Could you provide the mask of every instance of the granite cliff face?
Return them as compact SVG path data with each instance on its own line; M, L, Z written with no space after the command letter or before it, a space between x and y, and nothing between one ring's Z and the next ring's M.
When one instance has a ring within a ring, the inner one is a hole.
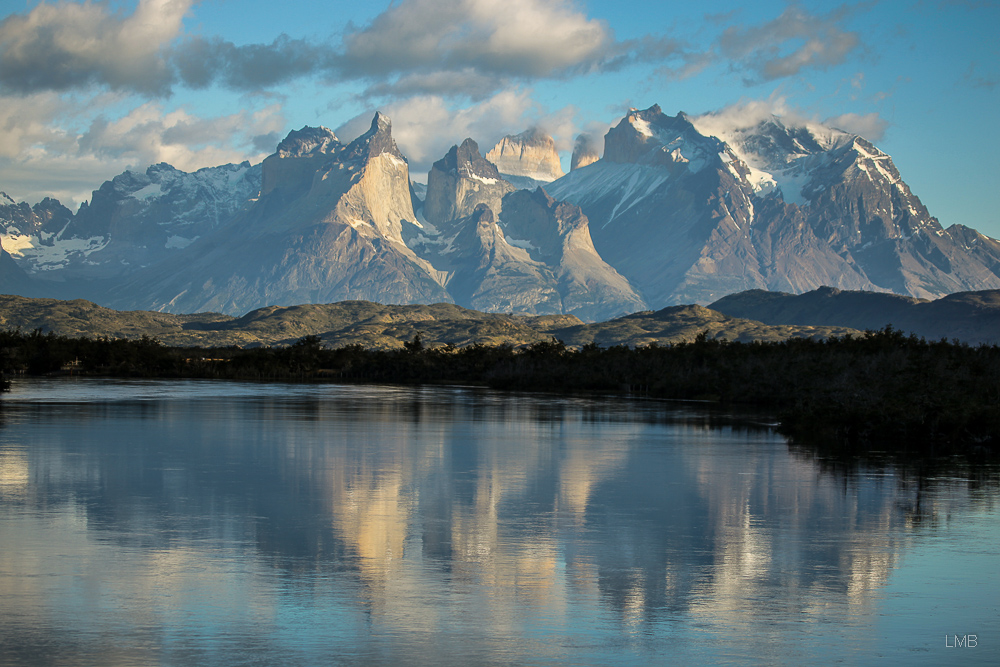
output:
M434 225L471 215L478 205L484 204L495 213L500 213L503 196L517 188L502 178L495 165L483 158L475 141L468 137L460 146L453 146L443 159L436 161L428 174L426 196L423 210L425 218Z
M110 291L115 307L144 307L175 312L218 311L238 314L263 305L328 302L355 298L398 303L450 301L437 272L402 243L402 220L415 220L410 194L408 168L391 137L391 125L386 117L377 113L369 131L345 146L331 136L316 142L316 133L292 134L266 162L268 191L209 240L193 245L179 261L167 262Z
M409 245L431 264L449 273L447 288L458 304L487 312L567 313L586 319L614 316L644 308L645 302L636 290L596 252L591 240L587 220L578 207L556 202L539 188L534 193L516 189L503 178L491 162L482 158L474 141L468 139L435 164L428 177L427 194L423 209L426 226L411 236Z
M559 178L564 175L554 140L538 128L533 128L517 135L509 135L500 140L486 155L486 160L494 164L504 179L521 189L535 189Z

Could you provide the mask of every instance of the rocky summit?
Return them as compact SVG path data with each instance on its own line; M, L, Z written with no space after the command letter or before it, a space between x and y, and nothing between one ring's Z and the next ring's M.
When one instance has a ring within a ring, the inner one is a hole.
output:
M533 128L521 134L504 136L486 155L486 160L495 165L500 174L508 181L519 188L530 189L550 183L564 175L554 140L538 128Z
M0 292L39 297L85 298L114 308L239 314L263 307L362 299L389 304L452 303L490 313L570 314L590 322L677 304L709 304L736 292L767 290L798 294L821 288L889 293L932 300L955 292L1000 289L1000 242L962 225L943 227L912 192L888 156L863 137L818 124L759 117L733 120L731 114L669 115L655 107L631 110L604 136L603 149L589 134L578 137L569 173L563 174L554 140L537 128L504 137L484 155L473 137L453 146L427 173L426 186L412 182L407 160L394 141L390 119L377 112L368 131L347 143L324 127L305 127L290 133L261 164L229 164L186 173L164 163L124 173L101 185L75 214L51 198L31 206L0 195Z

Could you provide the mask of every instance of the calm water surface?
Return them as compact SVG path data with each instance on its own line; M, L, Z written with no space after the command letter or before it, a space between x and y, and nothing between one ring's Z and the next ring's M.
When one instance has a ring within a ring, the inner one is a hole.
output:
M661 404L503 394L471 389L25 379L3 398L0 422L0 665L652 664L687 663L777 664L854 663L994 664L1000 661L1000 507L996 468L943 465L925 476L890 466L849 469L796 449L766 428L739 427Z

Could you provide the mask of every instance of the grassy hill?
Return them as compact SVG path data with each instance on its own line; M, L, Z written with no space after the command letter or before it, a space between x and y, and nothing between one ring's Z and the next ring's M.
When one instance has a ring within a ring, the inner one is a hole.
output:
M426 345L433 347L451 344L460 348L471 344L524 346L558 337L572 347L595 343L601 346L663 344L690 341L704 331L710 339L777 341L792 337L823 338L857 332L849 328L802 325L776 326L733 317L699 306L680 306L633 314L603 323L585 324L573 315L532 316L485 313L450 304L410 305L384 305L363 301L261 308L238 318L216 313L178 315L145 311L115 311L84 300L65 301L4 295L0 297L0 328L30 331L37 329L63 336L137 339L145 335L171 346L219 347L224 346L286 345L309 335L319 336L327 348L356 344L372 349L399 349L419 332Z
M929 340L955 339L972 344L1000 344L1000 290L955 293L935 300L925 300L885 293L840 290L828 287L822 288L798 295L760 290L752 290L727 296L712 304L710 308L734 317L751 319L770 324L819 325L836 325L865 330L879 330L889 325L908 334L912 332Z

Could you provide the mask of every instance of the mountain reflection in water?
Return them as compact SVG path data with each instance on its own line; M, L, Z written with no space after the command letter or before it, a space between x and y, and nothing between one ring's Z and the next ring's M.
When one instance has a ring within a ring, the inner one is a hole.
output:
M998 546L996 467L972 484L967 475L916 479L894 466L843 471L824 459L794 450L770 430L654 403L504 394L474 389L316 386L196 382L28 381L3 398L0 467L0 664L314 664L319 663L598 664L680 660L782 663L887 657L902 662L947 660L944 635L976 633L984 643L961 658L996 660L999 586L991 558ZM886 594L936 566L955 601L929 585ZM983 576L962 578L954 569L979 565Z

